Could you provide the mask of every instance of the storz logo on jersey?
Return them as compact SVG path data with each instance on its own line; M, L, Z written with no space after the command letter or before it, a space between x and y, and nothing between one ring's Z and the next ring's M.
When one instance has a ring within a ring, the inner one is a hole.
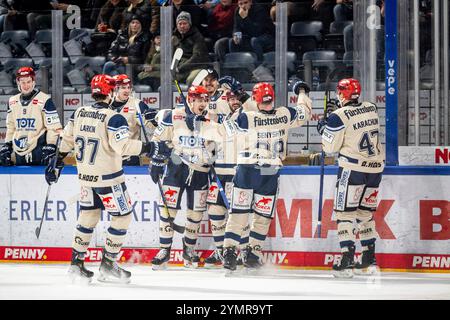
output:
M28 118L20 118L16 119L16 127L19 129L35 129L35 123L36 119Z
M116 141L120 141L124 139L129 137L129 131L126 127L126 129L122 129L115 133L115 139Z
M180 136L179 139L179 144L183 146L190 147L204 147L205 145L205 139L200 137L188 136Z

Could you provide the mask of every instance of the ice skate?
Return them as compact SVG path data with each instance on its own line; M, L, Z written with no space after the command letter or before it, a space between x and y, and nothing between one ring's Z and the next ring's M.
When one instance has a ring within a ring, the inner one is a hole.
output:
M221 268L223 265L223 249L224 248L220 247L215 250L214 251L209 257L204 260L204 268L209 269Z
M184 267L189 268L198 268L198 266L200 259L195 250L193 246L191 247L186 245L183 238L183 253Z
M252 247L248 246L247 245L246 252L246 256L244 262L244 266L249 269L254 269L254 270L258 269L262 267L263 263L260 257L254 253Z
M353 270L355 266L354 257L355 252L355 248L354 246L350 246L349 248L348 246L348 251L342 253L341 259L338 263L333 265L332 270L333 268L333 275L337 278L352 278L353 276Z
M247 255L247 248L245 248L240 250L238 255L237 257L237 261L236 263L238 268L243 268L245 259L246 259Z
M226 269L227 273L225 274L230 274L234 272L236 270L237 266L237 257L236 248L234 247L225 247L223 253L223 257L224 261L223 266Z
M157 254L152 260L152 269L155 270L163 270L167 268L168 263L170 259L170 252L171 248L167 248L161 248Z
M357 262L355 265L354 273L357 275L374 275L379 274L379 269L376 262L375 251L375 244L372 244L367 246L367 250L362 251L362 255L361 262Z
M75 251L72 255L72 259L71 264L68 271L69 276L71 279L73 283L78 282L85 283L83 284L88 284L92 282L92 279L95 273L85 268L84 263L84 259L81 259L81 255Z
M123 269L117 264L117 262L110 259L105 255L103 256L99 270L100 274L97 281L103 282L124 283L130 283L131 279L131 272Z

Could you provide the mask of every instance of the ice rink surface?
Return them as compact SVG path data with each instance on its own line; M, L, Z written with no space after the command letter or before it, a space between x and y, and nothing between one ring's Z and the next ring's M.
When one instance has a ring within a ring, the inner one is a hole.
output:
M335 279L329 271L316 271L277 269L266 268L258 274L247 274L242 271L227 277L224 270L187 269L182 267L173 266L163 271L153 271L149 265L127 265L126 269L132 272L132 280L130 284L107 284L98 282L95 277L90 285L73 284L67 275L68 264L0 264L0 299L78 299L82 297L86 299L137 299L156 300L160 299L181 300L221 300L234 299L267 300L334 299L450 299L450 274L422 273L401 273L383 272L378 276L356 276L352 279ZM98 275L98 264L86 264L88 268Z

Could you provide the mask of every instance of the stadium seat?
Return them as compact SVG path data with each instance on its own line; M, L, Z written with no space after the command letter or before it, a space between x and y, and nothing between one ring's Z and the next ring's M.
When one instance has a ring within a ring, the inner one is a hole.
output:
M7 45L11 48L12 56L15 57L22 57L25 53L25 49L30 41L29 32L26 30L14 30L10 31L3 31L0 36L0 42Z
M344 42L344 38L343 31L346 26L354 24L352 21L336 21L331 23L330 28L330 33L324 36L323 45L324 49L327 49L336 51L338 55L338 58L341 58L345 50Z
M257 58L255 54L250 52L233 52L225 55L223 64L221 74L229 75L234 77L243 83L246 82L251 82L252 78L252 72L256 67Z
M151 87L152 86L146 85L140 85L138 84L133 86L133 90L137 93L141 93L142 92L146 93L147 92L151 92L153 91Z
M75 63L75 68L80 69L80 70L84 68L89 69L91 70L87 70L85 71L92 72L98 74L102 73L102 70L106 60L104 56L91 57L87 56L81 56L83 57L79 57Z
M286 52L287 63L288 75L292 74L296 72L297 64L296 66L297 57L296 53L291 51L287 51L289 52ZM270 67L275 67L275 62L276 56L275 58L276 53L273 50L272 52L268 52L263 55L263 63Z
M52 42L52 30L50 29L41 29L43 30L38 30L35 35L35 39L34 41L41 44L51 44Z
M292 23L290 31L290 38L288 42L288 46L290 51L294 51L300 56L305 52L314 50L318 47L322 40L322 36L321 32L323 28L323 23L320 21L299 21Z
M21 45L23 48L27 46L30 41L29 32L26 30L12 30L10 31L4 31L2 32L0 37L0 41L5 43L12 42Z
M12 80L13 79L11 75L4 71L0 71L0 88L5 89L9 89L15 86Z
M310 51L303 54L303 65L311 64L311 70L317 67L320 73L320 82L325 82L328 74L335 68L337 56L335 52L330 50L320 50L318 51Z
M95 29L83 28L76 28L71 30L69 34L69 40L82 37L89 36L95 31Z
M15 73L17 69L21 67L28 66L33 66L33 60L28 58L9 58L11 59L6 59L3 64L5 71L8 72Z

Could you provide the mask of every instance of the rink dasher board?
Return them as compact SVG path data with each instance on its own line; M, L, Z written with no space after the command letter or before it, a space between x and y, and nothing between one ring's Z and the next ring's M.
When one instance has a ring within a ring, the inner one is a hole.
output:
M378 210L375 216L378 226L379 239L377 243L378 261L382 269L429 271L450 271L448 244L450 237L450 204L448 200L450 176L450 169L445 167L387 167L379 194ZM35 238L34 230L39 225L45 195L46 185L43 175L44 167L18 167L14 168L0 168L0 230L0 261L6 262L17 261L55 262L69 260L73 231L78 213L77 200L79 189L75 167L66 167L57 185L53 187L48 205L49 209L39 241ZM265 244L265 258L276 265L287 267L318 268L329 268L338 256L338 249L335 218L332 209L337 167L326 167L325 174L322 238L318 239L316 235L319 180L319 168L290 166L283 169L281 179L277 210ZM122 254L123 262L149 263L159 245L158 231L159 215L157 204L159 197L158 191L148 175L146 167L125 167L127 186L134 205L133 219ZM92 241L92 261L99 261L100 249L105 239L105 232L109 224L107 214L103 214ZM213 248L210 227L205 213L201 226L198 248L206 258ZM172 263L181 265L181 235L175 234L174 238ZM176 223L183 224L185 217L182 209L176 217Z

